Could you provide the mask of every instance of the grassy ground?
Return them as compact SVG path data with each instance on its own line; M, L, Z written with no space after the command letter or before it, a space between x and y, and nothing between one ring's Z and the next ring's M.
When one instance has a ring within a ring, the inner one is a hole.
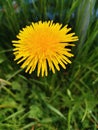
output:
M26 0L16 0L16 3L11 0L0 0L0 130L97 130L98 128L98 39L98 0L31 0L31 4ZM48 20L50 19L55 21L53 22L58 22L64 25L68 24L76 33L79 37L79 41L75 43L76 45L73 50L74 56L76 57L72 58L73 62L72 64L68 66L66 71L62 69L60 72L56 72L56 74L49 73L48 77L41 78L36 77L36 72L31 75L25 73L24 70L21 70L19 65L14 62L14 56L12 51L13 47L11 41L16 38L16 36L21 28L26 26L33 22L41 20Z

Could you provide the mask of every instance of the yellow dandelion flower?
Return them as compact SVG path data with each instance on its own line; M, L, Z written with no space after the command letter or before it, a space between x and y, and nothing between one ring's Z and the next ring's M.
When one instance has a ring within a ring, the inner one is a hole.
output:
M22 62L21 68L26 68L26 72L29 72L30 75L37 67L37 75L38 77L41 73L41 76L47 76L48 74L48 69L52 70L53 73L55 73L55 69L60 70L60 66L61 66L65 69L66 69L66 65L71 62L68 58L68 57L72 57L74 55L69 52L72 50L67 47L70 46L74 46L74 44L68 42L78 41L78 37L74 35L76 34L74 33L68 33L71 29L72 28L67 28L67 25L63 27L62 28L62 24L57 23L53 23L53 21L44 22L38 21L40 22L33 23L29 26L27 26L21 30L17 36L18 40L11 41L13 42L14 50L15 60L18 60L18 64Z

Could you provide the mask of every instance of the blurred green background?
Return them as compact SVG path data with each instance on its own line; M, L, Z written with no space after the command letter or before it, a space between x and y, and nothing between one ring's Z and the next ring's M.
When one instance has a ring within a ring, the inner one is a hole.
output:
M0 0L0 130L97 130L98 128L98 0ZM13 51L12 40L16 39L16 36L23 27L39 20L45 21L46 20L52 20L56 22L62 23L64 25L68 24L76 34L79 38L79 41L75 43L76 45L72 51L75 56L72 60L72 64L67 66L67 70L63 70L63 69L55 74L49 73L48 77L41 78L36 77L36 71L30 75L25 73L24 70L20 70L20 65L15 64L14 59Z

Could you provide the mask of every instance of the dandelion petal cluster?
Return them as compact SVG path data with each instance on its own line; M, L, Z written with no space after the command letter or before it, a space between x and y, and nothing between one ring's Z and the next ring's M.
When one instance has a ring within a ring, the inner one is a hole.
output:
M66 69L66 65L71 62L68 58L73 56L73 55L70 51L72 50L68 47L70 46L74 46L74 44L68 42L78 41L78 37L74 35L76 34L74 33L70 33L68 32L72 29L71 28L67 28L67 25L63 27L62 28L62 24L57 23L53 23L53 21L44 21L46 22L38 21L40 22L33 23L29 26L27 26L21 30L17 36L17 40L11 41L13 42L14 50L15 60L17 60L17 64L22 63L21 68L25 68L26 70L24 71L29 72L30 75L36 68L37 70L37 76L41 75L42 76L47 76L48 74L48 70L52 70L53 73L55 73L56 68L59 72L60 68L61 67L63 67L65 69Z

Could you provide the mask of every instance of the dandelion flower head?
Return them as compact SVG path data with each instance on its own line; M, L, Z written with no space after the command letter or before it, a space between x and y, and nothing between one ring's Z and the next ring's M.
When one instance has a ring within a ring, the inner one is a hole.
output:
M53 21L44 21L46 22L38 21L40 22L33 23L29 26L27 26L21 30L17 36L17 40L11 41L13 42L14 50L15 60L18 60L17 63L22 63L21 68L26 68L25 72L29 72L30 75L36 68L37 70L37 76L41 75L42 76L47 76L48 74L48 70L51 70L54 74L56 70L60 71L60 67L62 67L65 69L66 69L66 65L72 62L68 59L74 55L70 52L72 50L68 47L70 46L74 46L74 44L68 42L73 42L78 40L78 37L74 35L76 34L74 33L70 33L68 32L72 29L71 28L67 28L67 25L63 27L62 28L62 24L57 23L53 23Z

